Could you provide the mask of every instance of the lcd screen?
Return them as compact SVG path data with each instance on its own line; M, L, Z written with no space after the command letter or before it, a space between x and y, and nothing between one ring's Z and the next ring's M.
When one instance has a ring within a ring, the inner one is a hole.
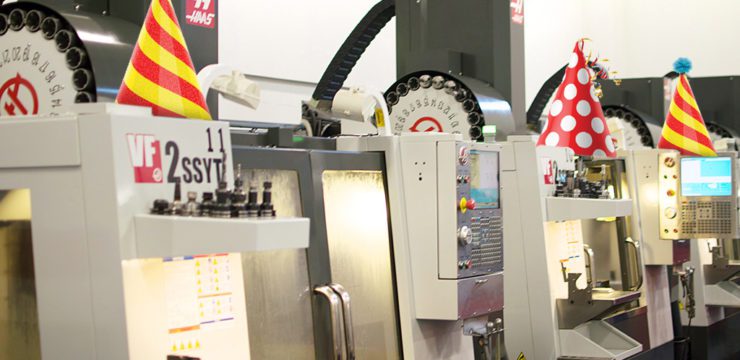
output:
M732 173L733 159L729 157L686 157L681 159L681 191L683 196L732 196Z
M471 151L471 196L476 203L476 208L500 208L499 165L499 156L498 152L484 151Z

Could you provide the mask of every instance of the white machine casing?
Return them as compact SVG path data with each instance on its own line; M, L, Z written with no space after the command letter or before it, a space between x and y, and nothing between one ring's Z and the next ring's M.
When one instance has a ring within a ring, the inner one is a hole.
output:
M643 349L639 343L603 320L590 320L571 328L564 328L559 322L558 300L569 299L568 285L563 273L581 274L577 282L579 290L586 287L586 270L583 252L582 219L591 219L632 216L632 201L628 199L595 199L554 197L556 186L554 179L555 170L575 170L574 154L571 149L542 146L537 148L535 136L509 136L506 146L511 146L514 166L502 172L503 197L507 202L507 213L505 229L506 269L505 293L506 345L509 354L523 354L526 358L541 359L554 359L564 357L621 359L638 353Z
M406 133L395 136L341 137L337 139L337 150L364 151L381 151L385 152L393 241L394 256L404 357L410 359L469 359L474 358L471 337L464 334L461 307L473 295L484 301L468 313L478 316L503 309L503 276L502 272L463 279L443 275L457 274L458 259L456 222L459 202L457 198L455 165L457 161L456 144L470 144L458 135L434 133ZM500 153L500 170L512 169L513 163L501 144L474 143L473 148ZM461 291L470 291L464 298L460 298ZM502 204L507 201L502 195Z
M462 141L458 135L421 133L409 133L398 136L358 138L357 140L366 144L363 148L370 150L383 150L393 154L387 156L397 156L402 174L402 184L390 184L402 188L412 271L416 319L439 320L459 320L483 315L503 309L503 268L497 268L491 271L469 272L461 268L458 251L460 242L458 216L461 211L457 180L460 149L497 153L503 159L500 145ZM397 151L379 145L389 139L399 147ZM497 248L496 255L491 254L489 258L503 261L503 248Z
M421 134L400 136L405 199L410 243L414 255L412 259L417 319L454 320L475 317L503 309L503 268L496 272L478 275L463 278L459 267L459 232L461 228L458 218L461 200L458 196L456 177L459 173L456 168L460 161L461 152L467 146L471 150L500 152L500 147L496 145L460 141L452 136L444 136ZM503 248L498 255L503 263ZM436 198L436 206L430 206L433 198Z
M182 191L213 191L222 176L229 185L234 183L228 123L154 117L147 108L98 103L78 105L70 112L57 117L38 116L3 120L0 124L0 151L16 155L0 159L0 190L28 189L31 195L34 268L42 352L45 357L71 359L165 359L168 355L193 356L204 359L250 359L250 349L240 252L308 247L309 220L300 218L264 220L199 218L179 216L148 215L154 199L172 200L175 178L182 179ZM226 174L216 165L226 157ZM214 285L217 272L227 275ZM211 321L203 321L216 312L220 314ZM195 171L193 159L197 159L201 166ZM208 309L198 309L199 302Z
M662 153L678 154L670 150L645 149L620 151L618 155L626 157L632 199L635 199L634 210L638 213L639 223L635 229L640 229L643 259L644 265L671 265L688 260L688 251L678 251L681 245L670 240L666 240L661 237L661 219L663 212L661 205L664 201L665 193L661 191L660 176L659 170L660 166L660 157Z

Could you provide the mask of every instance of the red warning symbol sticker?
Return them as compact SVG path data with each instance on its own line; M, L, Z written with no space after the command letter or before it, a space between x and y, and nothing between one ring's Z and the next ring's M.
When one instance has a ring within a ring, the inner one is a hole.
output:
M18 73L16 76L8 80L0 86L0 116L33 115L37 114L39 106L38 97L36 90L30 82Z
M434 118L430 117L422 117L415 122L409 129L410 131L415 132L443 132L442 126L439 121Z

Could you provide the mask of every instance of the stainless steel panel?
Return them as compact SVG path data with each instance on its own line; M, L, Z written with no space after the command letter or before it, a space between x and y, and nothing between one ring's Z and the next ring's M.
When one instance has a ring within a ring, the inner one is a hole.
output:
M265 181L272 181L273 186L272 201L278 217L298 217L302 216L301 195L299 189L299 185L297 172L290 170L260 169L242 169L242 176L245 182L245 190L247 190L250 183L253 182L258 186L259 192L258 201L262 202L262 186Z
M251 358L256 359L314 359L314 338L311 305L311 291L308 276L307 258L305 250L281 250L277 251L246 253L242 254ZM252 178L260 184L269 178L273 183L273 201L278 217L302 216L297 174L293 171L273 170L243 170L243 175L247 185Z
M621 275L617 234L614 222L591 220L581 220L584 243L590 246L594 253L593 260L593 268L595 276L594 281L610 281L611 287L615 289L621 289L622 280Z
M327 171L322 174L327 235L330 255L332 281L343 285L352 297L352 316L357 359L400 359L398 324L394 288L386 196L382 173L378 171Z
M26 190L14 190L12 191L0 191L0 359L41 359L40 346L32 245L30 210L30 192Z
M728 258L731 262L740 262L740 239L728 239L723 241L725 249L725 253Z
M465 319L502 310L504 305L504 288L503 281L504 275L501 271L500 273L492 274L459 280L458 285L458 313L459 317Z

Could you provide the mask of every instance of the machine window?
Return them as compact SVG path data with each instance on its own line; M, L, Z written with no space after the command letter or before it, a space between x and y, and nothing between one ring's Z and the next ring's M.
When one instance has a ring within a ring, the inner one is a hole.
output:
M475 200L477 208L500 208L499 162L499 154L495 152L471 151L471 197Z

